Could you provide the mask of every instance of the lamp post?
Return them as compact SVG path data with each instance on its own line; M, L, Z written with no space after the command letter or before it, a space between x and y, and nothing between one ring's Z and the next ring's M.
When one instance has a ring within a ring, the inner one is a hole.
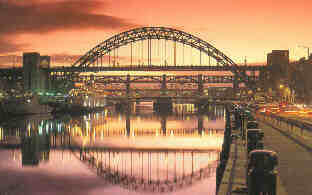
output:
M282 99L282 101L288 102L291 101L292 97L292 91L289 87L284 85L285 84L280 84L279 86L280 92Z
M284 93L283 92L284 86L285 85L281 84L279 86L280 91L279 92L280 95L282 100L281 99L282 103L284 99Z

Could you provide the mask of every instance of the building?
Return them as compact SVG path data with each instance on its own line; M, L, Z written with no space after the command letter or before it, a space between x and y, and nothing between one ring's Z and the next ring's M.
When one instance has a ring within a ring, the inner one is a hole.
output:
M267 55L267 65L278 65L287 66L289 63L289 50L272 50L272 52L268 54Z
M50 67L50 60L51 62L50 56L42 56L41 57L39 53L33 52L35 53L23 53L23 77L24 83L23 81L24 86L24 90L39 91L44 91L49 88L49 81L48 77L49 75L48 70Z
M303 58L298 61L297 61L290 63L290 80L289 84L291 89L294 90L297 102L303 102L308 104L312 104L312 78L310 74L311 74L312 70L312 57L310 57L310 58L306 60L307 59Z
M271 86L268 88L272 88L275 92L277 90L279 86L283 84L287 84L289 76L289 50L272 50L272 52L268 54L267 55L267 65L269 70L269 74L267 77L267 85Z
M283 77L287 76L288 75L289 63L289 50L272 50L272 52L267 55L267 65L270 66L271 66L271 70L274 75L277 76L277 75Z

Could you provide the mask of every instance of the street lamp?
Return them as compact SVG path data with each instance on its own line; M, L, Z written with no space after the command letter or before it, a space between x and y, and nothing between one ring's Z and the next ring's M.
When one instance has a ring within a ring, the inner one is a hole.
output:
M279 86L281 95L282 97L282 101L291 101L292 97L291 99L292 92L290 88L286 85L286 87L284 84L280 84Z
M281 100L283 103L284 99L284 91L283 93L284 88L284 84L280 84L279 87L280 91L279 89L279 97L283 100Z

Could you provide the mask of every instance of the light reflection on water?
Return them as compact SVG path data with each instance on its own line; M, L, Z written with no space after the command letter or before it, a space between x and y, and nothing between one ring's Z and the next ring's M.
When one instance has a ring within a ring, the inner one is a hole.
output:
M152 112L147 108L140 108L129 114L115 112L109 109L102 112L79 117L63 116L59 118L32 118L16 121L0 127L0 143L8 149L11 147L8 157L0 160L1 165L11 163L11 169L22 170L28 167L46 167L55 174L64 170L56 167L60 164L69 165L75 160L88 167L94 167L89 171L97 173L100 164L103 171L102 178L110 183L116 183L127 190L138 191L144 191L142 185L136 185L140 183L145 185L150 184L150 192L160 192L163 184L169 185L178 183L180 187L176 185L171 185L170 190L180 192L178 188L187 188L194 183L193 179L197 178L197 183L203 183L209 178L214 178L210 184L211 188L215 188L215 170L223 141L224 117L224 110L220 107L213 108L207 114L199 114L189 110L186 112L176 111L171 114L163 115L158 115ZM70 171L80 173L81 167L71 166ZM81 147L88 149L84 154L84 161L79 151ZM94 160L95 164L90 163L90 159ZM120 180L122 175L126 179ZM126 185L121 181L128 181Z

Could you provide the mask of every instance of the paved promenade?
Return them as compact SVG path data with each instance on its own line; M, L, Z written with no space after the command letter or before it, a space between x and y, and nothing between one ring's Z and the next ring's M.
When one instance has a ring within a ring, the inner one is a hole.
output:
M312 185L311 181L312 177L312 141L303 138L280 127L276 128L269 122L263 121L258 119L260 127L264 132L264 148L278 152L279 159L277 185L277 195L312 195ZM238 194L247 194L246 179L246 166L247 160L245 143L239 138L232 142L230 156L219 190L219 195Z
M290 195L300 194L301 195L312 195L312 185L311 181L312 177L312 149L311 151L312 142L309 141L297 135L283 129L276 128L268 123L260 123L260 128L264 129L264 142L265 148L273 150L277 152L279 157L278 173L281 181L282 186L285 188L286 192Z

